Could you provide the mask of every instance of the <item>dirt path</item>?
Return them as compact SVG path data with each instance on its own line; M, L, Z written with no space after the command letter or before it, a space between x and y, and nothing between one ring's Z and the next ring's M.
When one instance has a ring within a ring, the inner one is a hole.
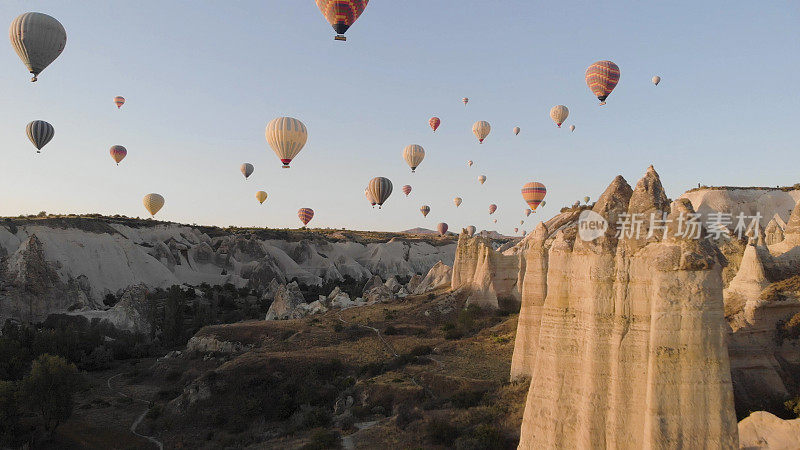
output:
M149 410L150 402L141 399L135 398L113 388L112 389L111 380L124 374L122 373L112 376L107 379L107 385L109 390L123 397L128 398L135 402L142 403L148 405L146 409L141 413L133 423L130 428L131 433L137 436L148 440L158 446L159 450L163 450L163 445L160 441L153 437L144 435L137 432L136 430L141 422L144 418Z
M369 330L374 332L393 356L398 357L399 355L391 344L384 338L379 329L365 325L356 323L352 323L347 321L341 317L341 312L346 310L350 308L343 308L337 312L337 317L339 321L348 325L353 325L361 327Z

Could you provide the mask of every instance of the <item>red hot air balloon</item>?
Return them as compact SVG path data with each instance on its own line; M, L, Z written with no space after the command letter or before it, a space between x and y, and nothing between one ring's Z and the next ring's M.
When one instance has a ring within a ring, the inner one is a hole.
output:
M437 226L438 231L440 235L440 236L444 236L447 232L448 228L448 224L446 223L439 223Z
M600 105L605 105L605 100L611 93L619 81L620 75L619 67L614 63L610 61L598 61L588 67L585 74L585 80L590 89L600 101Z
M426 217L430 211L430 207L427 205L423 205L420 209L420 210L424 217Z
M494 213L497 209L497 205L493 204L492 203L489 207L489 213L490 215Z
M125 147L118 145L113 145L110 150L110 154L112 158L118 164L124 159L127 154L127 151Z
M429 121L430 126L433 130L434 132L437 130L441 123L441 120L437 117L432 117Z
M536 182L529 182L524 185L521 191L524 199L527 203L531 210L535 212L536 209L546 196L546 187L542 183Z
M314 211L312 209L308 208L302 208L298 210L298 216L301 221L304 225L304 226L308 224L312 219L314 215Z
M412 187L409 185L405 185L401 188L403 193L407 196L409 195L412 190Z
M125 98L121 96L117 96L114 98L114 102L118 108L119 109L125 102Z
M334 40L346 41L344 34L363 12L367 6L369 0L316 0L316 4L337 34Z

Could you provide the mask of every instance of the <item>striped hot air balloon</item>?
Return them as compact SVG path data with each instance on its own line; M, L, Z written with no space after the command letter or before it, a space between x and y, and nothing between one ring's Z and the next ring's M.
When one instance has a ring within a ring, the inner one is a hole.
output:
M121 96L117 96L115 97L114 98L114 102L118 108L119 109L123 106L125 102L125 98Z
M474 164L472 160L468 160L467 163L468 167L470 167Z
M289 117L279 117L269 122L266 128L265 136L268 143L283 164L283 168L290 168L289 164L298 154L302 150L308 139L308 134L306 126L300 120Z
M401 188L403 193L407 196L409 195L412 190L412 187L409 185L405 185Z
M47 122L40 120L36 120L29 123L26 127L26 132L29 139L37 149L37 153L40 153L42 148L54 138L54 127Z
M316 4L327 20L331 25L337 34L334 40L346 41L344 34L353 24L363 12L367 6L369 0L316 0Z
M441 123L441 120L437 117L433 117L429 120L429 124L431 128L432 128L434 132L437 130Z
M546 195L546 187L542 183L536 182L529 182L524 185L521 191L524 199L527 203L532 211L535 211Z
M143 200L143 204L147 211L153 216L158 213L165 203L164 197L159 194L155 193L151 193L144 196Z
M115 145L110 148L110 154L113 160L115 161L117 165L126 157L127 153L126 148L120 145Z
M530 215L532 211L528 208L527 209L526 207L525 212L526 217L530 216Z
M480 144L482 144L484 140L489 134L491 130L491 127L489 123L485 121L477 121L473 126L473 132L478 139Z
M585 74L585 79L588 86L593 93L600 101L600 105L605 105L605 100L611 93L619 81L620 75L619 67L614 63L610 61L598 61L588 67Z
M393 189L391 181L387 178L383 177L375 177L368 183L368 191L380 208L389 197L391 194Z
M465 97L463 98L462 99L462 103L466 106L468 104L469 100L470 99Z
M477 177L477 179L482 186L485 182L487 178L485 175L481 175Z
M489 207L489 213L490 215L494 213L497 209L497 205L495 204L491 204Z
M425 205L421 206L420 210L423 216L426 217L430 211L430 207L428 205Z
M468 235L470 237L474 235L476 231L476 227L471 225L465 228Z
M423 147L416 144L406 146L403 152L403 157L411 169L412 173L414 173L416 168L420 165L423 160L425 156L425 151Z
M308 208L302 208L298 210L298 218L300 219L304 226L306 226L312 219L314 215L314 211L312 209Z
M263 204L266 199L268 198L268 194L264 191L257 191L255 195L257 200L261 204Z
M243 175L244 175L245 179L248 179L250 175L254 172L254 167L252 164L248 163L244 163L240 166L240 170Z
M443 222L437 225L437 229L440 235L440 236L444 236L447 232L448 228L448 224Z
M459 197L455 197L453 200L453 201L457 208L458 207L459 207L462 202L462 198Z
M550 116L560 129L562 123L565 121L569 114L569 111L567 107L563 105L557 105L552 107L550 111Z
M35 12L28 12L16 17L11 24L9 31L9 38L14 49L30 73L34 75L31 82L37 81L38 75L56 59L62 52L65 46L67 37L63 25L56 19L46 14Z
M516 126L518 127L514 127L513 132L516 136L517 135L519 134L521 130L520 127Z

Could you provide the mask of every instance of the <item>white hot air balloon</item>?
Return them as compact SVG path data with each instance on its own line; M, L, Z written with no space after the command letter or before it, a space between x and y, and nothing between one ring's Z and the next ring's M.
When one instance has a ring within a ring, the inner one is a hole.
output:
M29 12L20 15L12 21L9 31L9 38L14 49L30 73L34 75L31 82L37 81L38 75L56 59L63 52L66 42L66 32L62 24L54 18L46 14L35 12Z
M413 144L405 147L403 152L403 156L405 160L411 169L412 173L414 173L416 169L423 160L425 156L425 151L423 147L419 145Z
M560 128L563 122L565 121L569 114L569 111L567 107L563 105L557 105L552 107L550 111L550 117L557 125Z
M484 140L489 134L491 130L491 127L489 123L485 121L477 121L473 126L473 132L478 139L480 144L482 144Z
M660 82L661 81L661 77L659 76L654 76L651 81L652 81L653 84L657 86Z
M569 125L571 126L569 127L571 132L574 132L576 127L574 124L573 125Z
M269 122L266 128L265 135L266 139L270 146L283 164L283 168L290 168L289 164L303 148L307 141L308 137L308 132L306 127L300 120L289 117L279 117Z

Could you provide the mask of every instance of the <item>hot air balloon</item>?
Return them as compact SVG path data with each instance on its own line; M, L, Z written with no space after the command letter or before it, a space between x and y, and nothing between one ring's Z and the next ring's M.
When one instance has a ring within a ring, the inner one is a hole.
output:
M515 234L516 233L520 230L516 227L514 229Z
M316 4L337 34L334 40L346 41L344 34L363 12L367 6L369 0L316 0Z
M127 151L125 147L119 145L115 145L110 148L110 154L112 158L116 163L117 165L127 156Z
M266 128L265 136L268 143L283 164L283 168L289 168L290 163L302 149L306 143L308 136L307 127L300 121L290 117L279 117L269 122Z
M497 219L495 219L494 218L493 223L497 223Z
M440 223L437 225L437 229L440 235L440 236L444 236L447 232L448 228L448 224L444 223Z
M468 160L467 163L468 167L471 167L473 165L473 161L472 160Z
M652 83L657 86L660 82L661 81L661 77L659 76L654 76L652 79Z
M143 201L144 206L153 217L163 207L165 202L164 197L156 193L151 193L144 196Z
M434 132L437 130L441 123L441 120L437 117L432 117L429 121L430 126L433 130Z
M477 177L477 179L481 185L485 183L486 179L487 179L485 175L481 175Z
M465 106L468 104L469 100L469 98L465 98L467 97L463 98L462 97L462 101Z
M248 163L244 163L240 166L240 170L246 179L248 179L250 175L254 172L254 167L252 164Z
M263 204L266 199L268 198L268 194L264 191L257 191L255 195L260 204Z
M520 223L520 225L524 225L524 220L521 220Z
M619 81L620 75L619 67L614 63L610 61L598 61L588 67L585 74L585 80L590 89L600 101L600 105L605 105L605 100L611 93Z
M430 211L430 207L427 205L423 205L420 209L420 210L424 217L426 217Z
M379 206L379 210L384 202L388 199L392 192L393 187L391 182L389 179L382 177L375 177L368 183L368 191Z
M550 116L560 129L562 123L565 121L569 114L569 111L567 107L563 105L557 105L552 107L550 111Z
M458 207L459 207L462 202L462 198L459 197L455 197L453 200L453 201L457 208Z
M570 125L570 131L573 132L575 131L575 127L576 128L574 124L572 125Z
M369 192L368 188L366 189L365 190L365 195L367 199L370 203L373 208L376 204L375 200L374 200Z
M522 233L522 237L525 237L527 233L526 230L523 230Z
M532 211L535 211L546 195L546 187L542 184L538 182L529 182L524 185L521 191L524 199L527 203Z
M29 123L26 127L26 132L29 139L37 149L37 153L40 153L41 149L49 142L51 141L54 136L54 127L47 122L39 120L36 120Z
M119 109L125 102L125 98L121 96L118 96L114 97L114 102L118 108Z
M409 195L412 190L412 187L409 185L404 185L402 188L402 192L407 196Z
M12 46L30 73L34 75L31 81L36 82L39 74L61 54L66 44L66 33L64 28L58 20L46 14L35 12L29 12L20 15L12 22L9 31L9 35Z
M515 135L518 135L519 134L521 130L520 127L516 126L518 127L514 127L513 131Z
M530 216L530 215L532 211L528 208L527 209L526 207L525 212L526 217Z
M305 226L311 221L314 215L314 211L312 209L308 208L302 208L298 210L298 217L304 225Z
M411 169L412 173L414 173L416 169L423 160L425 156L425 152L422 146L414 144L406 146L403 152L403 156L405 160Z
M586 204L588 204L590 200L590 197L589 196L585 196L583 199Z
M497 205L493 204L492 203L489 207L489 213L490 215L494 213L497 209Z
M469 236L473 236L474 235L476 231L476 227L471 225L466 228L466 231Z
M473 132L478 139L480 144L482 144L484 140L489 134L491 130L491 127L489 123L485 121L477 121L473 126Z
M546 201L542 200L544 201L541 201L540 205L541 207L545 207L546 205Z

